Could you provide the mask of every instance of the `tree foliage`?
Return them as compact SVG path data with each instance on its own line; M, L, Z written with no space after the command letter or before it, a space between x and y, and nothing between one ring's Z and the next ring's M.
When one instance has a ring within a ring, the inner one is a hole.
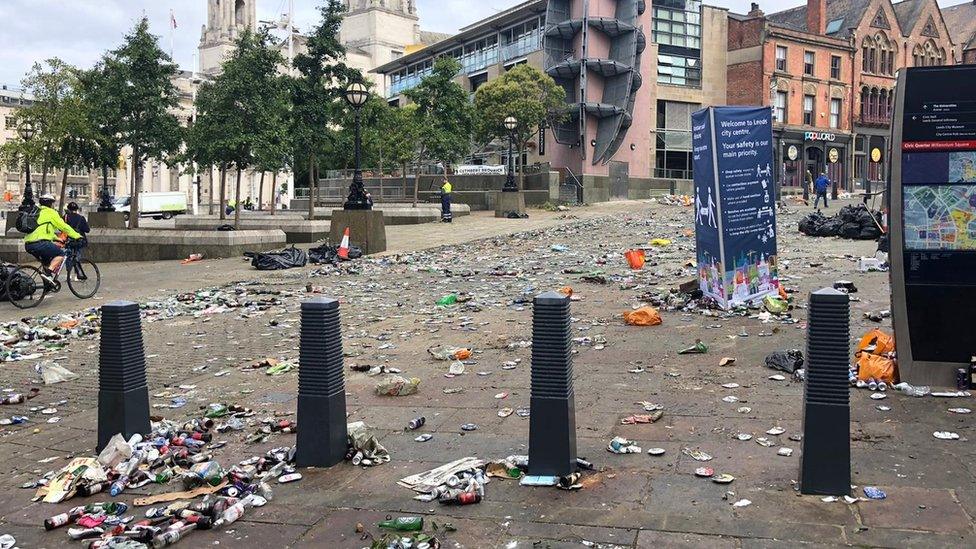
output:
M314 190L318 157L328 153L327 148L334 139L334 123L344 108L343 97L346 86L352 81L362 81L362 74L344 64L346 52L339 39L345 6L340 0L330 0L318 8L322 19L307 38L307 51L295 57L293 63L299 74L290 80L291 102L290 132L294 151L295 164L302 164L309 181L310 199ZM314 199L309 200L309 216L314 217Z
M231 164L237 171L237 200L240 201L240 181L242 171L254 166L276 162L280 163L287 147L286 121L288 98L285 84L277 71L283 60L279 52L270 47L268 34L245 31L236 42L233 55L223 64L221 73L212 81L202 85L197 97L197 119L188 133L187 150L189 156L201 165L219 165L222 171L221 200L221 215L223 216L226 198L225 173ZM235 213L235 223L239 222L239 203Z
M516 148L519 155L524 151L528 143L538 132L538 128L553 118L558 118L565 103L565 90L561 87L549 76L535 68L527 65L518 65L499 78L480 86L475 94L474 105L476 113L475 141L485 146L495 140L507 140L510 132L504 125L504 120L511 115L518 121L514 131Z
M452 57L441 57L436 60L433 66L432 73L424 78L419 85L404 93L416 106L416 119L419 130L418 156L420 160L443 163L445 167L462 159L469 152L473 121L472 111L467 92L453 80L461 69L460 62Z
M138 200L143 184L142 164L148 159L169 160L179 152L182 144L182 127L173 112L178 107L178 93L173 81L178 71L168 55L159 47L158 38L150 33L148 19L142 18L125 38L122 45L105 56L102 62L107 80L105 90L109 100L115 104L115 119L111 122L120 136L120 142L132 148L134 179L130 209L130 228L138 227Z

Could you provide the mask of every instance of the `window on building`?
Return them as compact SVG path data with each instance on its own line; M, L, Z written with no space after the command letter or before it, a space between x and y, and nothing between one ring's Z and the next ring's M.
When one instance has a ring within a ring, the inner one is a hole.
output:
M841 67L842 59L840 56L832 55L831 58L830 74L830 78L837 80L841 79Z
M814 52L808 51L804 51L804 74L809 76L813 76L814 72L815 58Z
M660 83L691 87L700 87L702 78L701 74L700 59L678 55L668 55L658 54L658 82Z
M786 47L782 46L777 46L776 49L775 54L776 70L786 72L787 70L787 55L788 51Z
M11 116L6 116L5 119L5 129L10 130L14 130L17 126L15 117Z
M471 92L475 92L482 85L488 82L488 74L489 73L485 72L480 74L470 76L469 79L471 90Z
M697 0L668 0L664 2L654 2L653 13L653 39L658 45L658 82L664 84L701 88L701 2Z
M775 121L779 123L785 124L787 120L788 93L784 91L775 91L774 117Z
M685 179L692 179L692 155L691 114L700 108L698 104L658 100L657 105L656 159L655 176L664 178Z
M803 100L803 123L806 125L813 125L815 120L814 112L815 102L815 96L811 95L804 95Z
M836 129L840 127L841 114L842 108L842 104L841 99L837 98L832 98L830 101L830 128Z

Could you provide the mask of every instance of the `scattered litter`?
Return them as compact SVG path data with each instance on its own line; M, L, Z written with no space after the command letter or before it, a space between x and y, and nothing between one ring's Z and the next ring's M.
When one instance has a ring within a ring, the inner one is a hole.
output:
M933 433L934 437L941 440L957 440L961 437L958 433L947 431L937 431Z
M799 350L794 349L792 350L776 351L768 355L765 360L766 366L773 369L777 369L792 374L798 369L802 368L804 364L804 360L803 353Z
M793 449L785 447L782 447L778 450L777 455L784 457L791 457L793 453Z
M608 445L607 450L612 453L618 454L641 453L642 449L636 445L635 441L629 440L622 437L614 437Z
M865 495L868 499L878 500L882 500L886 498L886 493L882 490L876 487L871 486L867 486L862 489Z
M663 448L651 448L649 449L648 450L648 454L655 456L665 455L665 449Z
M418 392L420 382L420 378L414 378L408 379L398 375L390 375L378 383L375 388L375 393L380 396L405 396L414 394Z
M662 324L662 319L658 311L651 307L645 306L633 311L624 312L623 315L626 324L634 326L654 326Z
M702 354L707 353L708 347L699 339L697 339L694 345L684 349L677 353L683 355L688 354Z
M714 458L709 454L699 450L692 450L688 447L682 448L682 453L694 459L694 460L704 462L712 460Z
M709 467L700 467L695 470L695 475L699 477L708 478L714 476L714 470Z
M56 363L52 361L42 361L35 366L35 371L42 376L43 381L45 385L50 385L73 380L78 378L79 376Z
M741 499L737 501L731 506L738 508L743 508L748 506L752 504L751 500L745 499Z

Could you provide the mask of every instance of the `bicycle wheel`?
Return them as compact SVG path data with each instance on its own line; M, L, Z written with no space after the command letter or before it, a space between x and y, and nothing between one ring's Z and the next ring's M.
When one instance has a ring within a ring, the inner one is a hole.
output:
M96 264L87 258L82 260L73 262L67 276L67 283L70 290L75 296L81 299L87 299L93 297L100 287L100 272Z
M39 269L31 266L22 266L8 274L4 287L8 301L16 307L22 309L28 309L38 306L43 300L47 292L47 287Z

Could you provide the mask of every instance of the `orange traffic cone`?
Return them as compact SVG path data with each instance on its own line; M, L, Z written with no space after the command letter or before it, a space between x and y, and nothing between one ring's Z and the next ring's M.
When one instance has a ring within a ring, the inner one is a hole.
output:
M345 260L349 260L350 233L348 226L344 232L344 234L338 251L338 255L341 259Z

